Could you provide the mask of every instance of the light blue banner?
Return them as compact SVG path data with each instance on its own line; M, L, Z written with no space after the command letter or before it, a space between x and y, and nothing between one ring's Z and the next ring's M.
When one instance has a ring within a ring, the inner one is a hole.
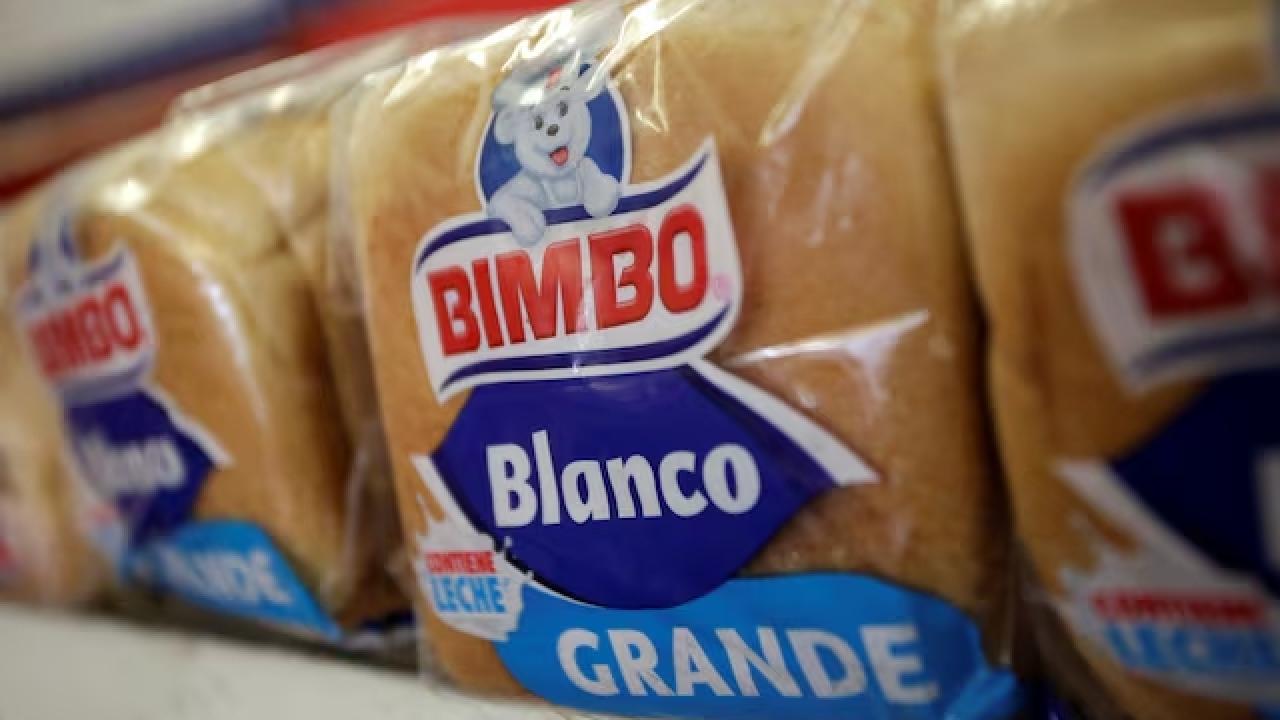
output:
M845 574L815 574L732 580L710 594L672 609L620 610L580 604L527 585L523 591L524 608L518 629L496 648L507 667L527 689L553 702L587 710L643 716L788 720L826 720L831 718L984 720L1010 717L1022 704L1022 691L1011 674L987 665L976 627L964 614L944 601L868 577Z
M254 524L237 521L208 521L184 525L172 533L147 545L131 557L131 571L152 586L172 593L192 603L214 611L261 621L338 642L341 638L341 631L314 599L291 569L268 535Z

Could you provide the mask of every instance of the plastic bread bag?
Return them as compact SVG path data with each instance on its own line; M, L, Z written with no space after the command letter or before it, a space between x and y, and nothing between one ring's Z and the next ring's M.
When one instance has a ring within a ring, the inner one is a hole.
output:
M46 391L37 371L24 353L15 326L0 315L0 599L54 607L82 606L97 600L105 583L104 568L82 531L92 522L98 509L65 453L57 401ZM8 302L11 281L23 261L10 249L9 232L25 227L39 205L38 195L25 198L10 214L0 220L0 302Z
M1280 707L1280 514L1280 423L1274 418L1279 381L1280 214L1280 103L1273 85L1271 4L1258 0L1204 3L1190 0L1078 0L1067 2L972 0L947 6L940 39L947 106L980 287L992 327L990 367L1000 442L1012 487L1018 533L1035 569L1047 660L1059 670L1060 683L1086 700L1092 715L1164 719L1271 717ZM1089 693L1090 675L1106 692Z
M104 547L125 590L152 590L162 599L354 649L378 649L410 620L407 603L384 564L399 541L361 325L331 302L327 286L328 106L363 74L417 48L422 34L407 33L313 56L226 81L186 98L165 127L131 147L59 179L32 242L31 262L13 311L46 378L59 394L72 452L88 483L115 506L123 540Z
M975 319L934 105L928 5L885 2L750 3L689 1L573 5L419 57L369 78L345 107L335 193L354 229L378 386L421 605L429 659L466 690L547 700L603 713L701 717L1000 717L1014 711L1021 693L1004 663L1006 522L999 486L988 458L979 398Z

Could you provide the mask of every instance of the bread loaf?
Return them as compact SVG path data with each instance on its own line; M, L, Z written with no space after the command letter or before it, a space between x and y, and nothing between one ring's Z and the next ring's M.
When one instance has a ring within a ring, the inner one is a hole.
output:
M90 483L118 504L130 541L115 561L126 583L158 587L197 605L340 641L346 631L404 608L382 566L391 550L380 538L394 514L377 516L369 498L387 494L371 488L388 483L377 459L376 406L360 388L371 383L360 324L328 303L327 266L313 227L324 227L328 181L326 103L267 114L239 105L177 119L153 137L61 180L52 192L61 198L61 208L44 213L44 232L64 242L37 241L34 270L23 285L41 292L62 263L71 262L76 278L96 275L126 286L147 359L138 361L143 377L125 390L105 390L87 399L63 392L76 451ZM68 337L40 342L38 332L49 316L38 301L24 321L52 384L72 386L82 374L105 386L96 369L113 361L78 356ZM183 474L164 479L173 462L142 454L157 441L167 443ZM162 407L163 417L137 415L130 403ZM156 464L123 465L130 452ZM83 324L75 342L87 348L91 337ZM129 286L128 273L137 271L137 286Z
M819 573L868 577L944 599L978 621L992 649L999 649L1006 547L1001 499L985 450L978 393L974 317L933 103L927 4L825 2L759 3L698 1L588 4L525 21L494 35L422 56L399 70L373 77L357 99L343 147L379 389L407 536L440 576L453 559L431 549L455 506L478 525L489 521L466 487L485 485L485 455L445 457L472 432L515 441L513 422L542 413L564 433L549 436L559 463L578 456L606 462L583 447L590 437L612 434L611 418L636 415L635 434L668 432L675 444L701 430L665 393L625 389L634 376L590 369L590 350L613 347L598 330L600 283L570 352L584 351L562 375L506 376L454 392L432 361L452 369L450 351L428 361L437 317L452 324L453 342L466 342L460 313L472 312L475 343L487 336L489 349L545 332L504 310L506 334L486 302L508 303L508 286L493 301L440 293L433 315L416 296L452 270L424 271L432 252L461 247L468 227L493 228L494 264L537 245L538 221L502 214L486 166L514 132L517 159L528 149L521 133L576 134L574 93L596 65L604 70L586 85L592 104L616 96L631 182L606 170L608 151L580 150L578 134L557 150L534 136L556 166L578 163L578 209L542 205L547 237L584 236L618 226L640 188L656 193L714 143L730 230L706 221L706 237L727 235L741 262L741 316L696 371L715 385L746 381L812 423L811 436L834 437L876 475L823 492L765 537L697 535L697 542L744 554L739 576L775 579ZM538 693L560 702L592 705L533 686L514 646L441 615L429 566L421 576L422 602L438 610L423 623L428 642L448 675L469 689L506 694ZM588 602L610 567L636 574L639 593L669 582L630 555L599 555L573 591L557 576L593 543L492 533L493 547L533 578ZM505 102L525 103L530 93L543 101L504 131ZM619 523L646 523L615 500L592 511ZM551 632L534 624L528 591L516 636ZM559 399L532 399L544 381L576 388ZM556 667L554 637L535 647L542 665ZM731 295L737 277L711 269L712 285ZM582 398L598 400L596 420L571 414ZM465 289L477 297L488 291L488 258L479 258L485 277ZM661 208L635 215L658 237ZM591 104L594 144L609 116ZM544 550L564 563L533 567L532 552ZM425 458L431 454L444 484L432 485ZM627 608L663 605L620 593ZM666 531L656 518L646 535L658 545ZM518 95L507 84L521 75L535 79ZM684 706L653 704L645 711L678 714ZM552 362L556 356L539 348L527 363ZM536 174L539 159L520 160L521 172ZM573 313L567 309L557 332L571 331ZM639 709L602 700L599 709ZM834 472L855 474L852 459Z
M1093 708L1102 718L1121 711L1140 718L1252 718L1251 705L1275 705L1278 674L1244 660L1172 658L1167 639L1180 632L1198 642L1228 642L1236 630L1263 646L1276 643L1277 626L1177 617L1178 602L1238 603L1275 610L1275 590L1243 592L1222 576L1222 565L1263 578L1224 537L1245 533L1264 508L1259 501L1241 499L1239 518L1214 499L1248 491L1252 481L1227 464L1235 450L1225 449L1205 428L1230 426L1229 435L1258 438L1269 423L1249 402L1228 406L1214 422L1188 432L1225 381L1266 368L1266 342L1248 339L1236 349L1252 357L1242 365L1229 351L1211 352L1216 333L1240 330L1220 305L1164 305L1150 293L1155 283L1196 296L1215 282L1214 254L1239 240L1218 236L1212 249L1194 222L1183 241L1171 236L1188 211L1168 194L1202 188L1208 204L1240 202L1243 214L1260 212L1245 185L1275 135L1231 131L1271 101L1266 90L1267 3L1251 0L1219 2L1073 0L1056 4L975 0L949 3L942 25L942 66L964 208L971 232L979 286L991 324L990 375L1001 449L1012 489L1018 531L1051 602L1119 707L1103 698ZM1197 336L1202 344L1197 367L1142 365L1137 358ZM1159 227L1149 236L1138 230L1143 202ZM1260 323L1275 323L1275 309L1261 308ZM1182 261L1188 274L1160 279ZM1146 632L1155 633L1142 651L1133 649ZM1051 659L1071 646L1049 643ZM1220 463L1207 477L1202 462ZM1198 518L1185 525L1178 513Z
M103 587L103 566L97 561L86 536L84 524L91 520L92 502L64 451L61 421L55 399L50 396L21 347L18 334L7 316L0 317L0 597L42 605L69 606L91 602ZM41 202L38 194L24 199L0 225L0 303L7 306L11 300L10 283L26 259L17 257L15 233L27 229Z
M210 475L200 493L194 516L201 518L237 517L260 525L285 548L307 586L316 587L328 608L340 607L352 592L342 559L349 538L345 530L345 487L350 451L325 350L325 339L311 288L266 195L240 160L242 149L235 137L188 160L161 170L150 181L136 169L106 185L98 198L108 198L118 182L149 183L145 203L117 208L90 197L78 220L77 239L88 262L124 245L136 256L157 325L155 381L184 411L203 425L233 461Z

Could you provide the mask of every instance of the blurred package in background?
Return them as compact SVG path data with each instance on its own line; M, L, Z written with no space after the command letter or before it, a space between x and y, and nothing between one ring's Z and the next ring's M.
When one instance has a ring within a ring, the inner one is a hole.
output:
M563 0L225 0L218 2L193 0L14 0L0 4L0 204L13 199L19 192L71 161L155 126L175 97L191 88L285 56L427 18L474 14L514 14L558 5Z

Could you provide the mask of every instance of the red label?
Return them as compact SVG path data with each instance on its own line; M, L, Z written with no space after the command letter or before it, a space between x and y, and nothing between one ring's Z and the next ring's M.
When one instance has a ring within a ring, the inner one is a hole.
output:
M124 282L113 281L84 295L73 305L56 310L26 328L45 376L55 380L64 375L94 365L108 363L118 355L137 351L147 338L135 302Z
M706 296L709 284L707 232L697 207L687 204L673 208L661 221L656 239L648 226L638 223L587 235L585 251L590 278L583 278L584 242L578 237L551 243L543 251L540 264L527 250L511 250L495 256L433 270L425 275L443 353L447 356L476 352L483 345L494 348L638 323L653 313L655 296L669 313L678 314L696 310ZM594 327L586 311L585 287L591 287Z
M650 270L653 259L653 238L647 227L637 224L623 228L595 234L591 238L591 252L593 287L596 303L596 318L601 328L615 327L640 321L646 316L652 306L654 286ZM624 300L620 299L620 291L626 291L631 296ZM622 266L615 275L616 262L623 262Z
M562 308L564 334L573 334L586 328L586 321L581 315L583 288L580 247L578 239L570 239L548 245L544 255L539 279L534 275L532 258L524 251L519 250L500 254L495 261L502 307L508 335L512 344L525 343L525 317L536 339L547 339L556 335Z
M1092 601L1094 608L1100 616L1111 620L1185 622L1191 623L1230 624L1256 624L1264 620L1265 608L1257 599L1179 593L1169 594L1139 590L1129 591L1116 591L1094 595Z
M1249 289L1236 263L1224 211L1215 194L1209 189L1188 186L1156 192L1133 193L1118 197L1117 207L1148 311L1156 318L1224 310L1246 305L1250 298Z
M430 552L426 553L427 566L429 571L436 574L492 574L496 573L492 553L488 552L468 551L454 551L452 552Z

